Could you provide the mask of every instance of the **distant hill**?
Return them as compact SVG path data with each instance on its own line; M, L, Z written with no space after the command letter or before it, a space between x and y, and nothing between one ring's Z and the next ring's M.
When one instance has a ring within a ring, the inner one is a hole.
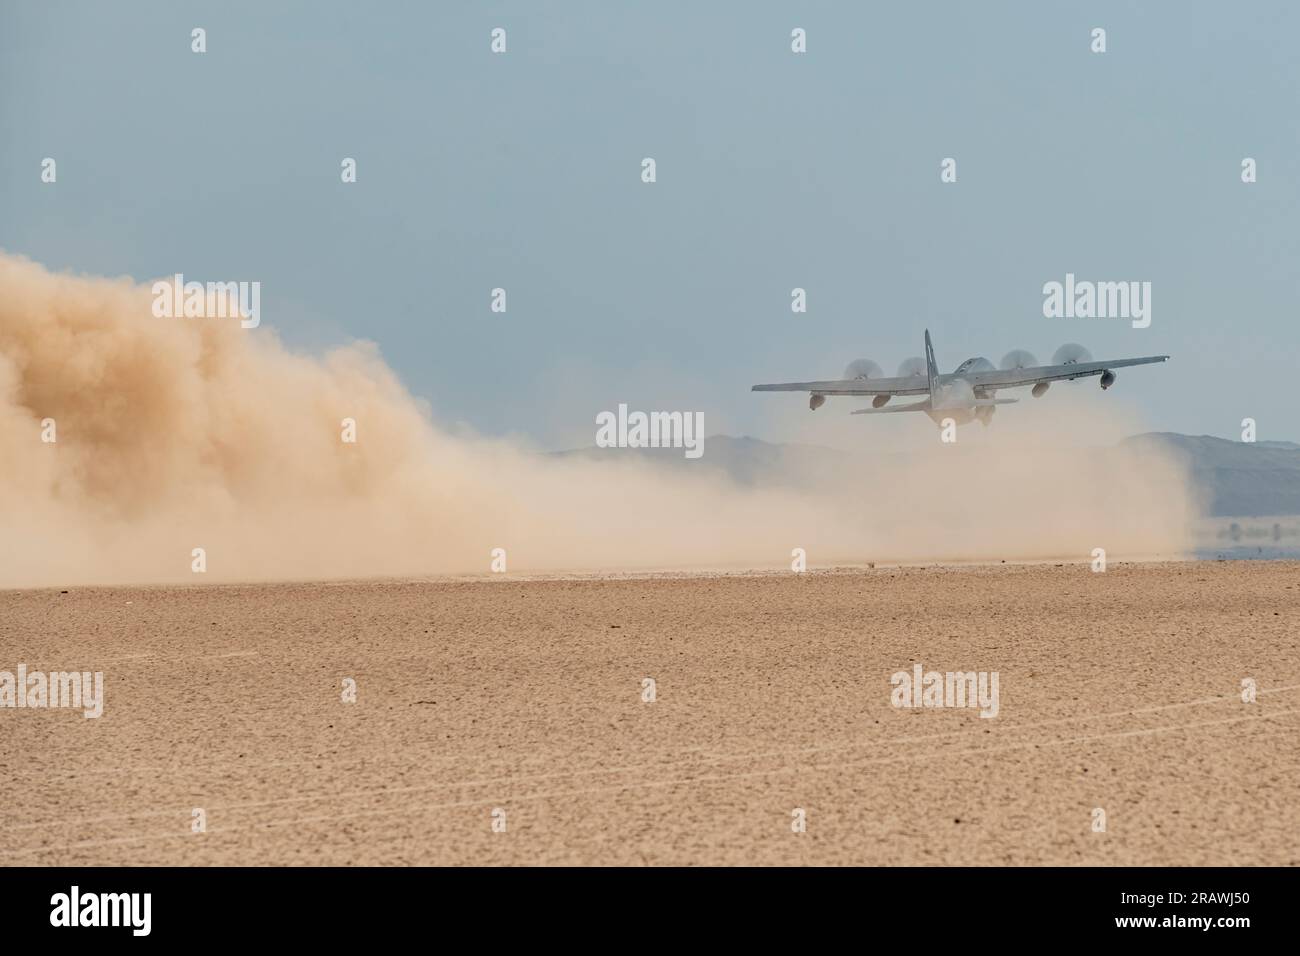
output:
M1174 433L1146 433L1125 440L1124 445L1157 448L1172 454L1187 463L1194 485L1204 494L1210 517L1244 517L1300 515L1300 444L1282 441L1265 441L1247 443L1208 436L1190 436Z
M1146 433L1126 439L1120 445L1156 448L1183 460L1208 507L1208 517L1246 517L1300 515L1300 443L1278 441L1246 443L1207 436L1190 436L1174 433ZM705 438L705 454L700 459L686 460L681 449L600 449L595 447L551 453L558 458L574 457L602 461L639 459L675 469L688 468L697 473L721 473L743 486L802 487L817 483L819 476L835 475L852 466L852 455L818 445L769 443L756 438L716 435Z

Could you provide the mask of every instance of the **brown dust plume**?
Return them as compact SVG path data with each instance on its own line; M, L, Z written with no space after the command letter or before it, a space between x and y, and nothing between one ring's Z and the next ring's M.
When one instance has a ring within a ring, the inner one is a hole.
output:
M904 416L929 440L905 453L849 456L841 473L811 476L807 486L742 487L707 469L663 468L612 451L608 460L553 458L512 443L462 434L436 424L426 406L407 391L370 343L356 343L315 357L288 351L266 325L245 331L235 319L154 318L150 283L55 274L20 256L0 254L0 588L136 582L208 582L487 573L493 548L505 548L509 571L786 568L796 547L806 551L810 568L838 563L1068 558L1085 561L1096 546L1111 558L1178 554L1187 548L1197 501L1178 463L1115 447L1095 447L1103 405L1024 408L1016 426L943 447L924 416ZM356 420L357 443L341 442L342 420ZM207 573L191 572L193 549L205 549Z

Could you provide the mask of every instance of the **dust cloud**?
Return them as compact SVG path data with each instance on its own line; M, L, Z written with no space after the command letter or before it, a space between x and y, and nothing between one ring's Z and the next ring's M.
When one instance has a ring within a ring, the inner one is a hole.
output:
M154 318L150 283L55 274L21 256L0 256L0 588L85 584L287 580L488 573L492 549L505 548L510 572L789 567L793 547L806 549L809 567L870 562L1047 559L1087 560L1093 547L1106 547L1109 558L1175 555L1187 549L1198 506L1178 463L1110 446L1094 447L1100 402L1073 417L1032 408L1008 427L964 426L956 446L944 446L924 416L897 416L872 439L877 455L847 456L842 467L808 477L807 484L743 487L714 471L633 461L613 450L608 460L558 456L440 426L384 363L375 346L361 342L314 356L292 353L267 326L244 331L236 319ZM900 420L910 426L911 448L880 455L881 435L899 434ZM206 574L190 570L195 547L206 551ZM342 442L342 420L355 419L357 442Z

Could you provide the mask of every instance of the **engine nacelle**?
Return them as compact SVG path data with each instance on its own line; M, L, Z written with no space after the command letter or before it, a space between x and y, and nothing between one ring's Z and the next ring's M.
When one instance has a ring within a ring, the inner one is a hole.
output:
M1116 374L1110 370L1105 370L1100 377L1100 386L1103 390L1107 389L1113 384L1116 379Z
M1051 384L1047 382L1039 382L1033 386L1031 393L1033 397L1038 398L1045 394L1048 390Z
M891 396L887 394L873 396L872 404L874 408L880 408L889 402Z
M814 411L823 405L826 400L826 396L819 394L812 394L810 397L809 404L810 410Z

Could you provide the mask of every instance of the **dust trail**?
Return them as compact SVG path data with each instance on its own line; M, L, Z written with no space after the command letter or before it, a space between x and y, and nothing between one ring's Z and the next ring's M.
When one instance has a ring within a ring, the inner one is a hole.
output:
M510 443L469 436L440 427L366 342L309 357L284 349L268 326L245 331L233 320L154 318L149 283L54 274L24 258L0 253L0 588L82 583L238 581L487 572L492 548L506 548L510 570L789 566L791 548L806 548L811 566L836 562L1069 557L1082 560L1098 545L1113 557L1177 553L1187 548L1196 503L1178 463L1119 449L1080 452L1091 424L1055 432L1051 442L1024 425L991 429L957 448L941 446L925 420L912 422L930 441L906 454L852 461L840 474L811 477L807 487L740 488L719 475L628 461L556 460ZM191 573L191 549L206 550L208 574ZM357 420L357 443L339 439L345 417ZM44 419L54 419L57 442L41 441Z

